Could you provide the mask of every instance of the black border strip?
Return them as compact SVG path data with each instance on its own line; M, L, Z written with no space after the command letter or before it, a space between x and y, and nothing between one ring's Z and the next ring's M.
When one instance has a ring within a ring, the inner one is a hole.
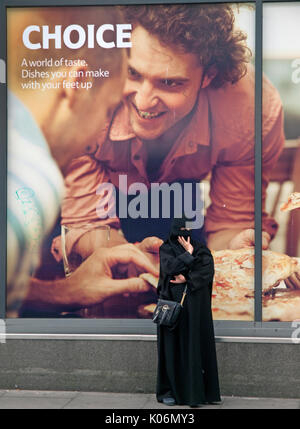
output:
M262 13L262 0L256 0L255 33L255 277L254 301L255 305L254 312L254 319L257 323L262 321L262 35L262 22L263 18Z
M89 6L122 5L161 4L178 4L217 3L230 3L234 4L239 3L252 3L254 4L256 0L249 1L247 0L232 1L224 0L157 0L85 0L38 0L3 0L5 7L36 7L51 6L55 7L64 6Z
M6 247L7 239L7 110L6 83L0 83L0 319L4 319L6 310L6 273L7 245ZM0 5L0 27L1 31L0 44L0 58L5 60L6 65L6 13L5 4L1 2ZM7 80L7 71L5 71L6 75Z

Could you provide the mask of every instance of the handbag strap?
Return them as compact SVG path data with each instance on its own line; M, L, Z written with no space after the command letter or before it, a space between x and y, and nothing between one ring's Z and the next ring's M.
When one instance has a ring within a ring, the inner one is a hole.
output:
M184 301L187 291L187 285L186 284L182 297L180 304L182 308L183 306Z

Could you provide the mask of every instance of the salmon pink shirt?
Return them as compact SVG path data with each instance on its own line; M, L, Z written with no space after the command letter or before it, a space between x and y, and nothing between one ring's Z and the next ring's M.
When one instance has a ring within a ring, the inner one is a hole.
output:
M255 132L254 121L255 115L254 94L255 82L253 66L249 66L247 74L235 84L227 84L220 89L207 88L200 90L196 105L190 115L190 122L177 137L171 149L161 164L154 181L158 183L165 182L170 183L180 179L191 179L201 181L210 173L210 197L211 203L206 212L204 225L206 234L214 233L223 229L254 228L254 188ZM92 156L87 155L74 159L70 165L65 182L66 194L62 207L62 224L83 224L87 223L97 225L109 224L113 228L120 228L120 221L116 216L105 219L99 219L99 196L96 191L101 183L108 182L118 187L120 174L127 175L128 186L135 182L142 182L150 189L150 183L146 169L147 153L145 144L134 134L130 125L128 111L125 104L121 104L115 113L112 123L102 131L98 141L98 149ZM282 105L278 92L264 75L263 83L262 181L263 211L262 215L263 229L273 237L278 227L277 222L265 212L265 204L266 190L271 172L284 146L283 117ZM115 200L111 197L108 204L113 212Z

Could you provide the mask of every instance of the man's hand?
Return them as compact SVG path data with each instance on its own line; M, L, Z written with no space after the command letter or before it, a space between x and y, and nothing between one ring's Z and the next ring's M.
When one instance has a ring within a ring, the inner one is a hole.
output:
M118 266L132 264L137 267L140 272L148 272L157 277L159 276L158 270L151 262L144 253L132 244L126 244L108 248L103 248L96 251L74 272L70 278L78 292L80 306L85 307L99 303L108 298L118 294L127 293L135 293L148 291L150 287L144 280L138 277L132 277L125 279L113 279L112 268Z
M157 237L153 236L149 237L147 237L141 242L137 245L138 249L142 251L150 260L152 264L159 268L159 249L162 244L163 244L163 240Z
M108 248L99 248L78 267L69 277L56 280L46 281L33 278L31 280L29 292L24 305L27 310L59 312L66 311L73 311L100 303L106 299L122 293L138 293L148 291L150 287L147 282L142 279L137 277L122 279L115 279L113 275L113 271L116 266L128 266L128 264L134 264L142 272L148 272L158 277L159 273L157 269L142 251L132 244L126 244Z
M186 278L181 274L173 276L176 278L174 280L170 280L171 283L177 284L184 283L186 282Z
M145 255L155 268L159 271L159 249L163 242L160 238L153 236L149 237L146 237L144 240L134 246L138 249ZM131 263L127 268L127 276L130 277L136 276L142 273L141 269L135 263ZM126 267L123 268L126 269Z
M253 247L255 244L255 230L253 229L247 229L242 231L232 238L229 243L228 248L233 250L248 247ZM271 238L271 236L266 231L262 231L262 249L266 250L268 248Z
M185 240L183 236L179 236L178 238L178 242L183 246L185 250L191 254L192 254L194 249L193 248L192 244L190 242L190 238L189 236L187 240Z
M294 289L300 289L300 272L296 272L294 273L286 279L284 281L287 287L287 288Z

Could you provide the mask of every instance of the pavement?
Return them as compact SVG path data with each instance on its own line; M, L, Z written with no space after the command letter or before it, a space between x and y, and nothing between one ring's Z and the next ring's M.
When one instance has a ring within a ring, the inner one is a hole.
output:
M146 410L163 409L170 412L175 409L183 409L196 410L192 409L188 406L175 406L169 407L157 402L154 394L111 393L103 392L56 391L12 390L0 390L0 409L133 409ZM296 409L300 409L300 399L244 397L235 397L223 396L221 403L213 405L203 405L196 409Z

